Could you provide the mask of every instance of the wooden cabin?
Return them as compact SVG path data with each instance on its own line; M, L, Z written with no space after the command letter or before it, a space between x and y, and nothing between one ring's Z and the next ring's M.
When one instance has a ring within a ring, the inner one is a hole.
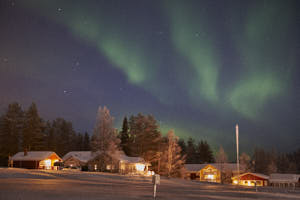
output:
M119 173L126 174L130 174L147 175L151 175L149 171L149 169L150 163L145 162L143 158L139 157L131 157L124 155L126 154L121 154L119 160L120 160L119 165Z
M93 159L93 158L97 155L90 151L72 151L63 156L64 167L73 167L80 168L84 166L87 166L89 161Z
M11 158L10 162L12 165L12 167L20 168L35 169L55 169L54 164L55 162L62 161L62 160L55 152L49 151L30 151L26 152L19 152L13 156Z
M210 163L208 164L185 164L185 167L187 172L186 176L188 179L195 180L220 183L222 182L221 179L226 182L231 182L230 178L237 174L237 168L236 163ZM244 172L244 167L240 165L240 172Z
M134 174L145 175L149 174L149 172L148 168L150 165L150 163L145 162L143 158L137 157L130 157L125 155L123 151L119 151L114 153L112 157L116 159L115 160L114 164L108 165L106 167L105 171L118 172L124 174ZM67 153L63 158L64 166L71 167L81 168L85 165L87 167L89 171L97 171L101 168L98 165L100 159L101 161L101 154L96 152L86 151L74 151Z
M232 177L232 182L235 186L236 185L239 183L239 185L248 186L268 186L269 176L262 174L258 173L254 173L248 172L247 173L240 174L242 175Z

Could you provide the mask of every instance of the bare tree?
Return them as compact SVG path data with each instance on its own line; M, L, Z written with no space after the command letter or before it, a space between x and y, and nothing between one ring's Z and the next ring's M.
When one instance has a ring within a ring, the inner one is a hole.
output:
M220 146L220 148L216 155L216 162L219 164L220 168L220 175L221 183L225 183L224 182L227 178L227 174L229 173L225 167L225 163L229 162L228 161L228 159L227 155L224 150L222 146Z
M245 169L243 170L247 171L251 170L251 166L250 163L251 165L251 160L250 156L245 153L242 153L239 159L240 161L240 165Z
M113 117L110 116L110 113L108 109L104 106L103 108L99 107L97 115L96 125L95 126L92 138L92 151L97 154L95 161L99 166L99 170L103 171L106 170L109 165L109 170L114 170L117 163L119 159L119 153L118 148L119 140L117 137L117 133L113 126Z
M167 142L165 150L163 154L162 155L162 160L161 165L163 169L162 171L163 175L165 175L169 177L182 177L184 168L183 166L186 158L181 155L181 149L179 145L178 144L178 137L176 136L175 135L173 130L170 130L167 135Z

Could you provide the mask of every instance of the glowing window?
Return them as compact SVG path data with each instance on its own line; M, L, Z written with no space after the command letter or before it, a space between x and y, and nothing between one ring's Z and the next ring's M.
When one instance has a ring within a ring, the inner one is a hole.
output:
M215 179L215 176L211 174L208 174L207 177L207 179Z
M144 164L136 163L135 166L136 170L139 171L144 171L145 165Z
M46 169L50 169L51 167L51 160L49 159L45 160L44 161L44 162Z

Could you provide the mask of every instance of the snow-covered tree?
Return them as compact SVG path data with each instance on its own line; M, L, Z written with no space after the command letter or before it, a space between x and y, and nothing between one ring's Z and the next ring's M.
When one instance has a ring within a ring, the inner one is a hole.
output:
M216 162L219 163L226 163L228 160L227 154L225 152L222 146L220 146L219 150L216 155Z
M228 169L226 169L225 164L226 163L228 162L228 159L227 155L224 150L222 146L220 146L220 148L216 155L216 164L217 162L220 168L221 176L221 183L223 183L227 181L229 173L230 173Z
M173 130L170 130L167 135L167 140L164 152L163 152L161 160L162 174L167 176L170 177L182 177L184 173L184 165L185 159L186 158L181 155L181 149L179 145L178 144L178 137L176 136L175 135Z
M97 115L96 123L94 128L91 147L92 147L92 151L98 155L95 159L98 165L99 170L103 171L107 169L107 166L110 166L110 170L113 170L113 166L115 166L117 161L119 160L119 152L118 150L119 140L117 137L117 133L114 127L113 126L113 117L110 116L110 113L108 109L104 106L103 108L99 107Z

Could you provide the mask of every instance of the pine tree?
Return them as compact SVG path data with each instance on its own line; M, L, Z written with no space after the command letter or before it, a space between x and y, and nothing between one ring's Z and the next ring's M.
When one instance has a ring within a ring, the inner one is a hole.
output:
M263 149L259 148L255 148L255 149L252 160L253 167L253 171L259 173L268 174L269 168L269 164L270 164L269 160L269 156L270 156L268 152L267 152Z
M103 108L99 107L97 116L96 123L93 134L92 146L92 151L98 155L95 159L97 163L100 170L103 171L107 169L105 168L109 165L111 166L116 165L116 163L119 159L119 150L118 152L119 139L117 138L116 131L113 126L113 117L111 117L108 109L104 106Z
M61 156L62 156L69 152L70 151L76 150L76 134L74 130L71 122L69 122L62 118L56 118L52 123L53 134L55 139L56 153Z
M181 148L181 152L182 156L186 156L187 152L187 147L185 142L184 139L180 138L178 142L178 144Z
M129 127L126 115L123 120L122 129L120 133L119 132L119 137L121 141L120 144L120 145L122 149L125 153L126 155L130 155L129 142Z
M187 142L187 146L186 151L187 152L186 163L191 164L195 164L197 163L196 154L196 150L195 143L194 139L190 137Z
M20 105L17 103L13 103L8 106L7 112L1 117L0 122L0 158L2 162L2 164L6 165L9 157L21 150L20 144L21 142L21 129L23 125L23 112Z
M88 133L86 132L85 133L84 135L83 148L84 151L89 151L91 149L90 146L90 138Z
M132 116L131 115L129 124L130 126L130 147L131 156L140 156L144 158L147 162L151 162L156 159L156 153L157 151L158 153L161 140L161 134L158 127L157 122L154 117L150 115L146 116L142 115L143 114L139 114L136 116ZM151 164L155 165L154 163Z
M206 141L201 140L198 144L197 154L196 158L197 156L197 163L210 163L214 162L213 154L211 149L209 145Z
M55 136L54 129L52 126L52 123L48 121L46 124L45 132L46 136L46 142L47 150L53 151L56 152L57 148Z
M84 144L83 146L84 142L84 136L80 133L79 132L76 136L76 145L75 150L79 151L83 151L84 147L83 148Z
M43 122L42 124L42 119L39 117L37 108L35 103L32 103L28 110L26 111L25 115L25 119L23 129L23 138L22 136L23 142L23 148L29 151L43 150L44 148L44 135L42 132Z

